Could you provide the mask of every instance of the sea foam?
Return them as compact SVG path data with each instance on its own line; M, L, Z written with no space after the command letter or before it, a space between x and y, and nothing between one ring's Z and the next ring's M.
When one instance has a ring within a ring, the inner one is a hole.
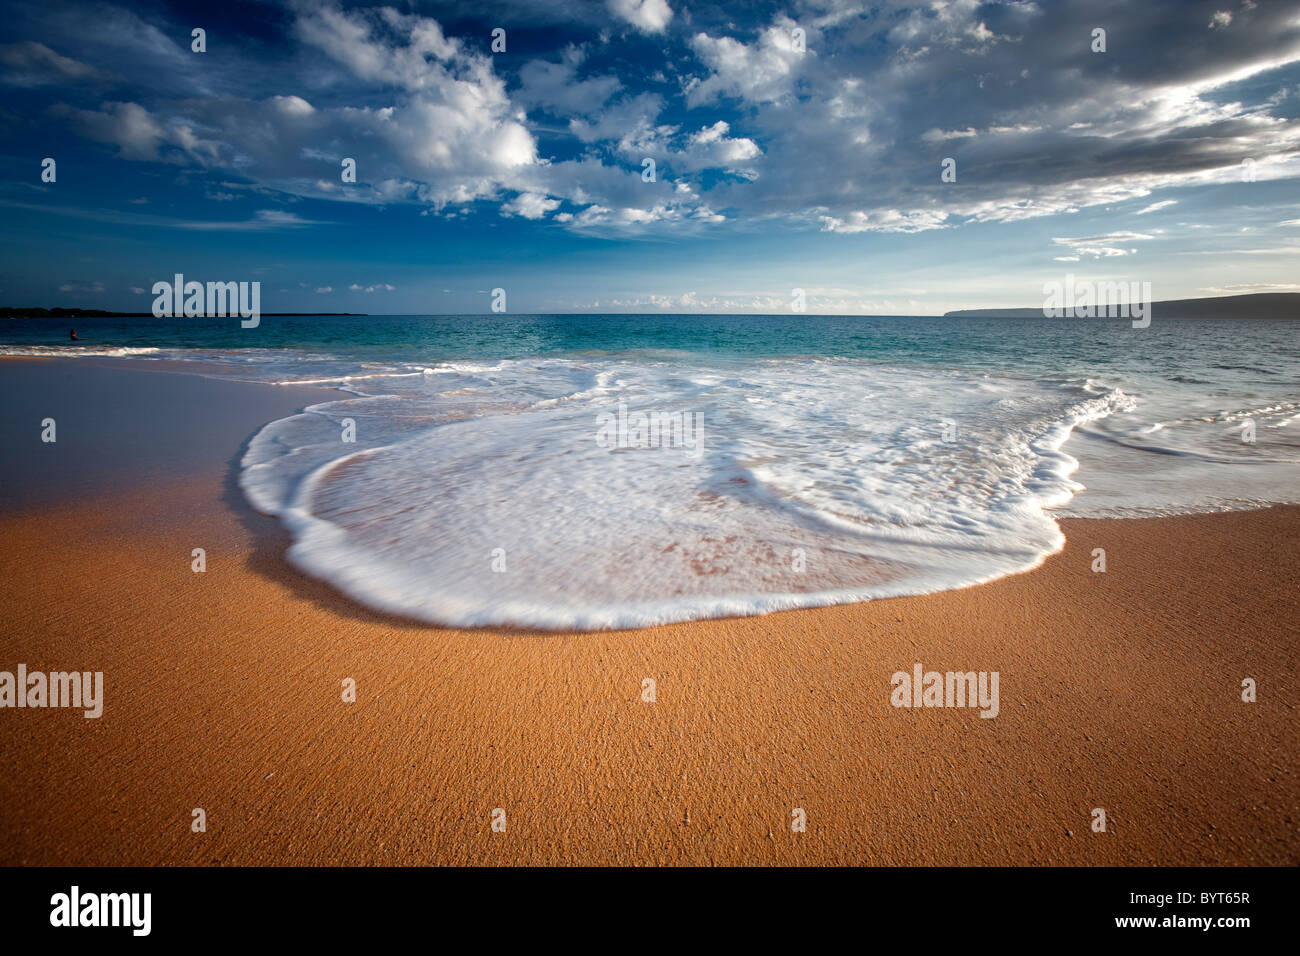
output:
M1067 501L1080 487L1070 477L1078 463L1061 449L1073 428L1129 406L1123 391L957 371L893 368L856 360L770 359L716 364L585 358L449 364L383 382L385 392L325 403L265 427L248 446L241 483L252 504L283 519L295 538L288 555L295 564L372 607L440 624L592 629L629 627L847 602L961 587L1034 567L1064 543L1048 509ZM666 444L602 448L599 420L621 404L637 413L693 413L704 423L699 455ZM340 441L346 418L354 424L356 443Z

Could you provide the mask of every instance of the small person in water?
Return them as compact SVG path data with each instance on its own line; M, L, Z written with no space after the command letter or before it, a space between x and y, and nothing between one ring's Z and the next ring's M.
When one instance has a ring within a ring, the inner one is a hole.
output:
M78 339L75 329L70 329L70 340L77 341Z

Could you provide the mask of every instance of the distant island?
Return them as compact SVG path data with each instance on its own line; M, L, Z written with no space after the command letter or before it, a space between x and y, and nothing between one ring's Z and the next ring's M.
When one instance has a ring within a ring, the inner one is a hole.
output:
M1159 301L1151 304L1151 315L1156 319L1300 319L1300 293L1257 293L1252 294ZM1022 318L1043 317L1044 309L1034 308L979 309L948 311L943 317L996 318Z
M108 318L153 317L152 312L119 312L90 309L68 308L36 308L0 307L0 318ZM264 317L339 316L367 317L367 313L287 312L269 312L260 314Z

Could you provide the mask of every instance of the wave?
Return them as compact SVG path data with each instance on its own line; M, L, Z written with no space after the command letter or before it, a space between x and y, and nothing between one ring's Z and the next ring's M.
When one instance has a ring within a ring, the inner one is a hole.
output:
M240 484L257 509L279 516L294 535L289 560L371 607L443 625L569 629L624 628L960 588L1033 567L1064 544L1050 511L1082 487L1069 478L1079 463L1061 449L1074 428L1132 404L1122 390L823 359L763 361L742 368L584 358L438 365L402 390L325 403L267 426L249 443ZM689 415L700 425L696 447L624 426L624 441L613 438L615 422L682 421Z
M26 346L0 345L0 356L76 358L81 357L137 357L158 355L163 350L153 347L72 346L52 346L32 345Z
M1092 374L1067 375L1040 361L1009 372L890 364L878 358L713 356L669 349L573 353L532 358L405 361L368 349L79 347L0 346L0 354L180 361L199 374L272 383L332 385L340 397L269 424L251 439L241 465L240 485L255 508L279 517L293 535L290 561L371 607L434 623L566 629L619 628L866 600L964 587L1032 568L1064 545L1058 517L1132 517L1235 510L1300 501L1300 407L1293 388L1199 364L1172 377L1138 356L1117 372L1112 354L1094 360Z

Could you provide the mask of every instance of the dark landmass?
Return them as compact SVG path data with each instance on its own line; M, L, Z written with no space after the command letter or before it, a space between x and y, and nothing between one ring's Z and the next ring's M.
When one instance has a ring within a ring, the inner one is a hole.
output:
M1156 319L1300 319L1300 293L1258 293L1253 294L1160 301L1151 304L1151 316ZM1021 308L958 310L945 313L945 317L991 318L997 317L1018 318L1044 317L1043 307L1034 308Z
M34 308L0 307L0 318L108 318L153 317L152 312L118 312L90 309L68 308ZM366 317L367 313L291 312L260 312L260 317L331 316L351 316Z

